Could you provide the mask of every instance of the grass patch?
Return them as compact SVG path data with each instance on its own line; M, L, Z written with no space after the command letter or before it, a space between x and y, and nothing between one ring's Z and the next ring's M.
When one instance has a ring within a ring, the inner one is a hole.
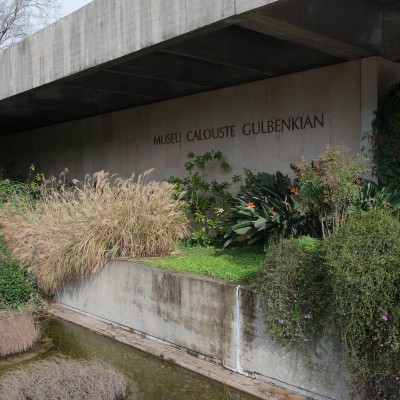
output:
M145 259L144 262L149 265L184 272L189 272L200 275L232 281L245 280L251 278L260 271L262 262L264 258L263 246L247 246L245 247L239 246L227 249L220 249L212 247L190 246L182 244L179 247L179 254L163 258L151 259Z

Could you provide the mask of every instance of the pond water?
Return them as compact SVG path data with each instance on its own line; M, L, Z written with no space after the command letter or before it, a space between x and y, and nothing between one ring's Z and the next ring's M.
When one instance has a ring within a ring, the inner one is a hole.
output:
M51 357L58 353L77 359L100 359L114 366L128 377L130 384L130 391L129 400L200 400L204 399L221 400L256 400L256 398L231 388L227 388L220 384L167 362L110 339L100 336L80 327L62 320L51 320L44 322L43 331L47 337L38 348L37 352L11 359L0 361L0 374L16 366L15 361L30 362L35 354L35 359Z

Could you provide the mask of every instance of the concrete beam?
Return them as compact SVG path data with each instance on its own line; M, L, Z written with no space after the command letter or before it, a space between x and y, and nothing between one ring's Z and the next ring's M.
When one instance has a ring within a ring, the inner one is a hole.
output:
M110 71L119 72L137 77L142 77L152 79L163 80L169 82L177 82L190 84L200 86L207 89L222 87L232 82L232 80L239 79L246 77L256 80L267 76L261 73L256 73L234 66L229 66L215 63L215 60L205 61L199 59L195 60L187 56L159 51L144 56L106 69L106 71Z
M167 47L162 51L181 55L195 59L243 69L263 74L267 77L289 72L288 65L291 65L290 72L294 72L311 65L316 62L322 65L333 64L341 61L339 58L327 57L323 54L292 43L283 41L257 33L252 30L240 28L236 26L232 26L223 30L189 40L188 41Z
M392 60L400 61L400 2L396 1L385 5L383 9L383 34L384 56Z
M209 26L234 15L234 0L228 0L112 0L96 0L80 10L66 17L23 41L5 50L0 53L0 100L64 78L146 49L156 46L167 41Z
M377 0L337 0L333 1L329 0L298 0L290 3L290 7L282 7L272 11L269 16L299 27L314 33L318 34L376 53L381 51L382 47L382 6Z
M238 21L238 25L255 31L267 35L316 50L348 61L364 57L373 56L373 52L360 48L302 28L268 16L256 16L258 17L243 18Z

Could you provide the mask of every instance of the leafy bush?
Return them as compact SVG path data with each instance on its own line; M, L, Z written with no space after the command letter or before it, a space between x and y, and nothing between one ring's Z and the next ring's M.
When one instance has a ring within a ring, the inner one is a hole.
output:
M393 184L398 187L400 186L400 177L398 172L400 168L400 82L391 87L387 94L383 103L375 113L375 117L372 124L372 132L367 135L371 146L372 157L375 164L372 169L373 174L378 177L383 185Z
M38 297L33 279L23 270L19 266L16 260L10 257L1 238L0 239L0 308L7 308L11 307L14 308L22 306L32 300L38 299Z
M348 149L341 147L329 147L315 160L310 163L303 161L301 164L292 166L296 174L299 186L299 196L296 197L296 209L304 214L312 212L317 213L323 237L327 237L335 230L344 224L348 215L350 206L356 202L359 196L360 188L357 182L357 176L365 171L365 160L358 156L353 157Z
M228 190L232 184L240 180L240 176L234 176L231 181L227 181L219 182L215 179L208 182L206 170L217 164L217 167L223 171L228 171L230 167L228 163L223 159L223 155L221 151L213 151L198 155L190 151L187 156L187 161L184 165L187 175L185 178L170 177L167 181L175 186L177 194L183 198L186 202L190 213L194 218L197 226L191 237L192 242L204 245L208 245L212 244L214 235L219 231L218 227L232 198L232 196Z
M325 243L326 259L331 269L334 305L334 318L337 333L349 356L349 363L355 373L354 383L367 399L398 399L400 392L400 222L382 210L374 210L369 212L355 215L342 227L329 237Z
M0 211L0 222L7 244L21 264L29 265L38 279L39 287L46 292L51 292L67 280L96 272L109 260L120 258L135 258L157 256L168 253L175 249L177 240L187 235L186 218L180 199L173 199L173 186L165 182L147 181L149 171L135 181L133 176L128 179L117 178L111 181L108 173L102 171L86 177L83 182L75 181L74 187L68 187L53 178L42 187L41 198L35 203L20 201L14 204L6 204Z
M320 241L309 237L295 239L287 239L268 247L263 267L261 281L262 289L261 293L263 314L265 319L265 328L272 338L288 339L294 341L302 341L307 342L318 338L321 334L329 315L328 308L330 300L330 282L320 255Z
M35 200L39 196L40 192L40 185L42 182L44 177L43 174L36 174L35 176L31 175L35 172L35 167L31 164L29 171L28 178L13 178L2 169L0 169L0 206L6 202L11 202L16 201L21 198L27 200Z
M245 185L242 186L238 195L234 197L230 211L230 215L221 225L230 227L225 235L225 247L238 240L246 240L249 244L257 242L267 242L267 245L278 239L309 234L318 235L312 224L312 216L302 214L294 209L294 197L297 193L297 189L293 185L288 177L279 172L273 175L266 173L253 174L250 170L245 170L246 176Z

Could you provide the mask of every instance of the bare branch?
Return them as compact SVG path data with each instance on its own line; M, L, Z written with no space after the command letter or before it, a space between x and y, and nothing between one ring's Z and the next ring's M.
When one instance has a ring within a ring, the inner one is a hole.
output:
M0 0L0 50L5 48L35 32L58 19L60 17L61 9L60 0Z

